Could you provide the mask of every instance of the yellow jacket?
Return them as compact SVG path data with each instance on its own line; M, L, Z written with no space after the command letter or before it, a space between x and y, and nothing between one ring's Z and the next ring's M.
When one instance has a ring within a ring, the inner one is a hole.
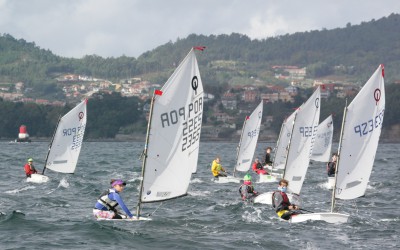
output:
M212 163L211 171L213 175L213 176L217 176L221 170L225 172L225 171L221 164L218 163L214 160Z

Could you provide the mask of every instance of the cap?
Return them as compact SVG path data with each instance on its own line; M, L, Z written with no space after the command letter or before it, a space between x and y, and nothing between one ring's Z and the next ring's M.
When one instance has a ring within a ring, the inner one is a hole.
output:
M28 162L33 162L33 160L34 159L30 158L29 157Z
M252 178L250 174L246 174L243 179L245 181L251 181Z
M119 179L117 180L116 180L110 185L113 187L116 185L121 185L126 186L126 183L123 181Z

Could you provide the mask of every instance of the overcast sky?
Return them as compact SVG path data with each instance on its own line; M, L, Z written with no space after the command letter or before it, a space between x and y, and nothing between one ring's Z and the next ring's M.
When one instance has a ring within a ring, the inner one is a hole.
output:
M328 29L343 27L349 22L353 25L384 17L394 13L400 13L400 0L290 0L158 0L0 0L0 33L7 33L17 38L22 38L42 48L47 49L60 56L80 58L88 54L94 54L105 57L126 55L137 57L142 53L179 38L184 38L193 33L207 35L230 34L234 32L248 35L251 39L257 39L302 31Z

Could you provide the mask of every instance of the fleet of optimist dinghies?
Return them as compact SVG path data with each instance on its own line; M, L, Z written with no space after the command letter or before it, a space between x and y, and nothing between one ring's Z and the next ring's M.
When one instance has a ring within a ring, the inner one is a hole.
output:
M203 87L196 57L195 50L203 50L205 47L193 47L164 85L161 90L155 90L152 97L145 145L143 154L139 193L135 217L130 219L121 219L117 221L131 221L152 220L148 217L142 217L141 212L143 203L164 201L187 195L192 174L196 173L199 151L203 112ZM385 108L384 68L381 64L350 104L345 106L340 136L335 177L331 177L328 183L332 191L332 203L330 212L298 214L291 217L289 222L296 223L311 220L318 220L330 223L345 223L350 215L337 212L335 204L337 199L348 200L357 198L365 194L377 150ZM310 161L329 162L332 146L333 126L332 115L328 116L323 122L319 123L321 104L321 94L319 86L308 100L299 107L283 121L275 150L273 163L269 168L269 174L260 175L259 185L269 185L262 183L275 182L282 178L289 181L288 192L289 199L299 204L299 198ZM87 120L87 100L84 100L59 120L50 145L42 174L33 174L26 181L40 183L50 180L44 173L46 169L62 173L74 173L80 153ZM261 102L250 115L245 118L239 143L232 175L218 178L215 183L239 183L242 178L235 176L240 172L245 173L250 170L258 140L263 113L263 102ZM254 203L272 204L272 191L254 197ZM99 218L98 220L111 220Z

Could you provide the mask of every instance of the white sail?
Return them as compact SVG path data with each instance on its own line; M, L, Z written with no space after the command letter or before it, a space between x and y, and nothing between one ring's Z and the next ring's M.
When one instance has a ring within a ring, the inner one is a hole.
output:
M61 118L55 132L45 167L54 171L64 173L74 173L76 167L82 144L87 120L87 100L84 100L74 108Z
M363 87L347 108L347 113L344 123L341 148L340 147L335 197L341 199L353 199L364 195L370 176L374 162L380 136L385 108L384 70L381 64L375 72Z
M261 123L263 111L263 102L261 102L248 118L243 129L237 160L236 166L236 170L244 172L249 170L250 168L258 140Z
M292 138L291 138L284 175L284 179L289 181L288 191L299 195L303 184L308 167L311 155L313 145L319 122L320 110L320 89L318 87L311 97L298 110L293 130Z
M296 116L298 109L296 109L284 122L282 125L281 131L279 136L279 140L277 143L273 166L274 169L284 169L286 161L287 155L287 151L294 123L294 120Z
M311 157L312 160L322 162L327 162L330 160L330 156L332 144L333 130L333 126L332 115L330 115L322 122L318 126Z
M203 109L203 88L201 79L195 54L192 49L165 84L160 92L155 96L148 138L147 158L145 163L141 196L141 202L149 202L165 200L185 195L187 192L192 172L195 172L197 166Z

